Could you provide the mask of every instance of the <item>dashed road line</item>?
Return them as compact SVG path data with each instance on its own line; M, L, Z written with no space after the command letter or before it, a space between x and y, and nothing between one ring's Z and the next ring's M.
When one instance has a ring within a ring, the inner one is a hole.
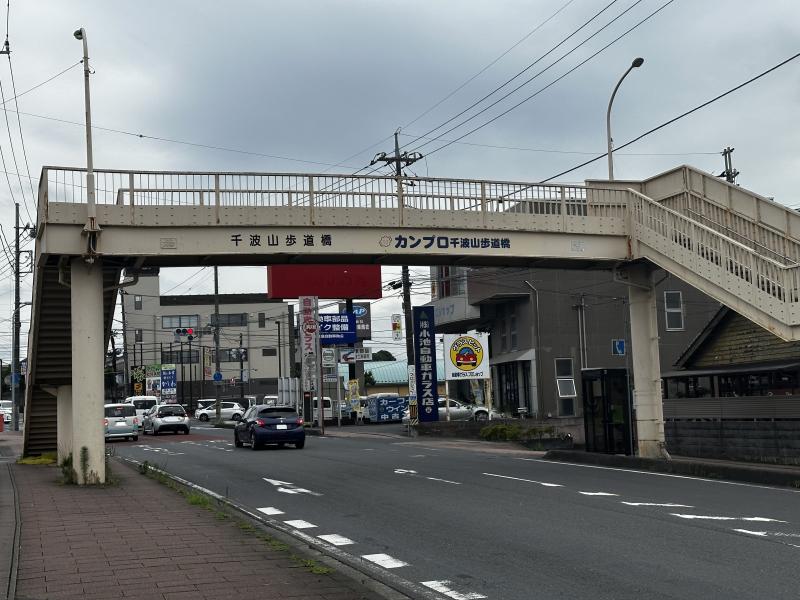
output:
M456 591L451 588L452 583L448 580L441 580L437 581L424 581L419 583L454 600L478 600L487 598L487 596L473 592L467 592L463 593Z
M675 503L662 503L640 502L635 502L621 501L621 503L626 505L633 506L658 507L681 508L694 508L690 505L679 504Z
M261 508L257 508L258 511L266 515L271 516L277 515L284 514L284 512L274 507L263 507Z
M676 513L669 513L673 516L689 520L706 520L729 521L767 522L783 523L787 523L787 521L763 517L735 517L723 516L699 515Z
M556 484L527 479L509 476L497 474L487 473L482 473L483 475L513 480L525 482L532 483L540 485L547 487L564 487L560 484Z
M288 520L283 522L286 524L297 529L303 529L316 528L317 526L304 520Z
M346 537L337 534L318 535L317 537L335 546L339 546L350 545L355 543L354 541Z
M362 555L361 558L367 560L387 569L393 569L407 566L409 564L398 559L394 558L387 554L380 553L378 554Z
M618 494L605 492L595 492L579 491L578 493L582 495L591 496L618 496Z
M426 479L436 481L457 485L462 485L460 484L462 483L449 480L433 477L425 477Z

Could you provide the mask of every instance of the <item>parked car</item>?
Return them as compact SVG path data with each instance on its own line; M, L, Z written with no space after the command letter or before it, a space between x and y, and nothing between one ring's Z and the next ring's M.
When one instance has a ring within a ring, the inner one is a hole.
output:
M104 404L104 415L105 441L116 438L138 440L139 424L139 419L136 414L136 410L133 405L125 403Z
M323 417L325 421L334 421L338 419L338 415L335 414L334 409L334 403L331 398L327 396L323 396L322 400L323 408ZM349 405L348 407L344 401L339 406L339 410L342 419L348 419L350 416ZM318 400L316 396L315 396L312 403L313 409L313 422L317 424L318 418L318 409L317 404Z
M257 405L248 409L234 429L234 441L235 447L241 447L247 443L254 451L267 444L275 444L282 446L287 443L294 444L295 448L300 449L304 447L305 435L303 420L292 407L277 407L265 405Z
M144 416L150 409L158 403L158 398L155 396L133 396L125 398L124 403L131 404L135 407L137 418L138 416L140 427Z
M230 420L239 421L246 410L237 402L221 401L221 418L224 420ZM198 408L193 416L201 421L207 421L211 418L216 418L216 401L215 401L203 408Z
M188 435L190 431L189 418L184 408L178 404L158 404L150 409L150 410L145 416L142 425L142 434L150 433L156 435L165 431L179 432L180 431Z
M491 411L485 406L481 405L467 404L454 400L450 400L449 412L451 421L466 421L470 420L483 421L505 418L504 414L493 409ZM439 420L443 421L447 420L446 398L439 396L438 403L438 410ZM410 419L410 413L407 408L403 414L402 422L407 424Z
M12 401L8 400L2 400L0 403L0 413L2 416L4 423L10 423L12 419L13 410L13 406Z

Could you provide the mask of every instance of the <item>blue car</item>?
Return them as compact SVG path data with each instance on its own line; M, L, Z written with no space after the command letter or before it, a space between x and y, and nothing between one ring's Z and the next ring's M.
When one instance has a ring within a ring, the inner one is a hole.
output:
M234 443L236 447L243 447L246 443L253 450L257 450L268 444L277 444L280 448L287 443L292 444L298 449L303 448L305 443L305 432L302 419L292 407L271 406L262 404L250 407L244 414L234 429Z

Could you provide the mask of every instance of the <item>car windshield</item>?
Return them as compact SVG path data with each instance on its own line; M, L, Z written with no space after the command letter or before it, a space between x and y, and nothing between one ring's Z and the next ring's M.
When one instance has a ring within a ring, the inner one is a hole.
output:
M8 401L4 400L5 401L0 401L0 409L5 410L12 410L13 406L12 401Z
M258 414L259 417L272 418L283 418L287 419L298 418L298 415L296 411L290 408L275 407L275 408L270 407L260 410Z
M215 400L202 400L198 401L198 408L203 409L205 409L214 406L216 402Z
M158 416L185 416L185 411L181 405L164 405L158 408Z
M113 406L105 406L105 417L131 417L136 415L134 406L130 405L117 405Z
M156 400L149 400L144 399L140 400L133 400L133 406L137 409L150 409L156 404Z

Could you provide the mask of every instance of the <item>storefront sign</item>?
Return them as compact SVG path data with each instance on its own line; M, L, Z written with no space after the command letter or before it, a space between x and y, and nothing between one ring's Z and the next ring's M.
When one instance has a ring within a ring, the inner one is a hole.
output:
M434 317L434 308L430 306L413 307L414 339L416 382L416 392L419 410L419 421L438 421L438 382L436 368L435 330Z
M472 334L454 334L444 335L445 363L445 379L450 380L475 379L485 379L490 378L490 372L488 358L488 333L474 333Z

